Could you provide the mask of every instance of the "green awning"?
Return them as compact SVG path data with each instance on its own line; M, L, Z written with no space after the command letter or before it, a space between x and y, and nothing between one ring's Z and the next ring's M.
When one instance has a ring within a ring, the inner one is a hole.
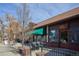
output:
M43 28L38 28L40 29L36 29L31 33L33 34L42 35L43 33Z
M26 33L26 35L33 35L31 34L42 35L43 33L43 28L38 28L40 29L36 29L32 31Z

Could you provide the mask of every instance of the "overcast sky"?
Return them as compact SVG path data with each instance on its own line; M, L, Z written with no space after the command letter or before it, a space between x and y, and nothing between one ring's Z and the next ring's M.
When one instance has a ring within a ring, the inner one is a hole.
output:
M29 10L30 10L30 14L32 21L32 22L37 23L47 19L51 17L53 17L57 15L72 9L78 7L79 7L79 3L68 3L66 4L62 3L64 4L60 3L59 4L57 3L53 3L43 4L39 3L41 4L36 4L32 3L34 4L28 4ZM17 19L17 12L16 11L18 4L0 4L0 16L6 15L4 14L6 13L10 13L16 17Z

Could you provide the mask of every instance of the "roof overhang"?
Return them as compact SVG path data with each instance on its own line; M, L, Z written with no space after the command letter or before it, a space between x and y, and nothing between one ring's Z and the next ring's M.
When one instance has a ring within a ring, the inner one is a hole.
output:
M79 15L79 7L74 9L73 9L67 12L63 13L51 18L46 20L39 23L33 27L34 29L40 27L53 23L59 21L63 20L67 18L69 18L76 15Z

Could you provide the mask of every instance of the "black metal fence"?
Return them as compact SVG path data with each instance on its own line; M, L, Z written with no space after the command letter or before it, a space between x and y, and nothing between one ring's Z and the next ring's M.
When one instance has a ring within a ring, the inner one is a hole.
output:
M52 49L48 51L49 52L44 55L47 56L79 56L79 52L78 51L68 50L70 49L58 48L52 48Z

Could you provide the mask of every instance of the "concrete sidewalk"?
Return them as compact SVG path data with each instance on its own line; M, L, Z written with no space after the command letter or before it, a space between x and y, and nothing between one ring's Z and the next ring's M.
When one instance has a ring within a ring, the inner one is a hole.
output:
M16 49L12 48L8 45L3 45L5 44L0 43L0 56L20 56L20 54L16 52Z

